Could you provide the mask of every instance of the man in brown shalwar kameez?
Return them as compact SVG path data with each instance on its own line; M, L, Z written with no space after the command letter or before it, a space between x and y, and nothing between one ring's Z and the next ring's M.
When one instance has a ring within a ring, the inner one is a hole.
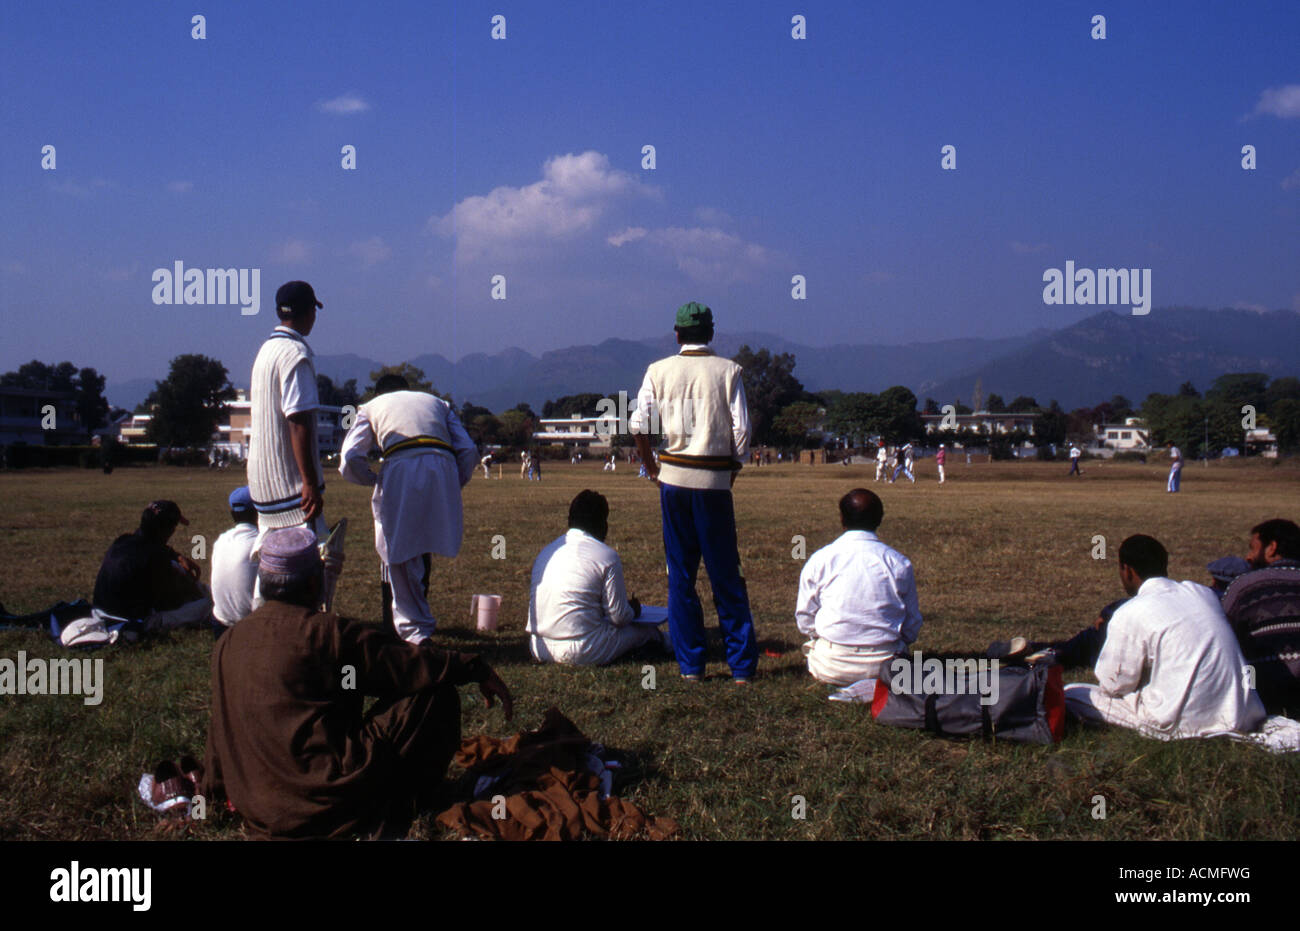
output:
M389 629L316 611L324 578L315 536L307 529L296 527L269 532L262 546L258 576L265 604L228 631L217 644L212 658L211 715L203 791L209 799L228 798L255 836L282 838L335 838L355 836L404 836L417 812L432 804L460 740L460 700L455 686L476 681L489 707L500 697L507 721L512 717L512 695L490 667L479 657L403 642ZM362 714L365 695L378 697L370 711Z

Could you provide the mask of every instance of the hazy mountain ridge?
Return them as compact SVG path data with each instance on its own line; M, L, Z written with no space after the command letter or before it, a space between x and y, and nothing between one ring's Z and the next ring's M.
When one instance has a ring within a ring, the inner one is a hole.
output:
M1061 330L1038 330L1025 336L997 339L968 338L893 345L804 346L774 334L758 332L719 333L713 348L729 358L743 345L796 354L795 374L809 390L879 391L896 383L910 387L920 399L970 402L977 378L985 396L996 392L1008 401L1020 394L1035 396L1044 405L1054 398L1067 408L1095 404L1121 393L1138 403L1152 391L1173 392L1186 380L1203 390L1224 371L1260 371L1271 375L1300 374L1300 314L1289 311L1265 312L1156 307L1150 315L1140 317L1104 311ZM539 357L515 346L494 354L474 353L453 363L441 354L425 353L408 360L425 372L437 389L451 394L458 404L468 400L497 411L525 401L538 411L546 400L583 392L635 392L649 363L676 350L671 332L661 337L643 340L613 339L544 352ZM353 353L315 356L316 370L338 383L354 377L362 387L381 363ZM155 383L148 378L108 385L109 401L128 408L143 400ZM232 373L235 386L247 387L247 374Z

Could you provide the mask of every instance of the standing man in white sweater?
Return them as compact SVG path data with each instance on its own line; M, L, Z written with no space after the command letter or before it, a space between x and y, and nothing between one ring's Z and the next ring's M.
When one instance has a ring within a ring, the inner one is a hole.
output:
M673 647L684 679L698 682L704 675L706 641L702 606L696 591L696 580L701 557L708 572L734 682L747 685L757 670L758 651L745 580L741 571L731 487L749 452L750 422L740 365L716 355L708 345L715 334L711 309L693 301L678 308L675 327L680 353L650 364L640 390L630 425L646 474L659 485L669 583L669 624ZM656 462L647 432L663 433L664 446Z
M254 555L260 550L261 541L270 530L305 525L324 544L329 532L323 516L324 479L320 468L317 435L318 396L312 351L304 339L313 331L317 310L323 307L309 283L291 280L276 291L276 313L281 322L262 346L253 365L250 388L252 429L247 464L248 485L258 517L259 536ZM342 552L324 554L326 605L327 610L343 564Z
M462 487L470 481L478 461L478 450L449 403L430 393L408 390L408 382L400 375L383 375L375 385L376 397L359 408L341 449L340 473L349 481L373 487L372 506L375 528L375 545L382 564L385 617L390 613L398 636L415 644L431 636L437 623L426 600L433 553L454 558L459 552L463 534ZM384 463L378 476L370 468L367 457L372 449L380 450Z

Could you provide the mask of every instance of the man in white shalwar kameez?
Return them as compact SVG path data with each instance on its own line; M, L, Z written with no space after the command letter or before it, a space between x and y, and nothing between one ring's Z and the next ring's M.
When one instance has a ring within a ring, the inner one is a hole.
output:
M1080 719L1132 728L1149 737L1163 740L1247 733L1258 728L1266 718L1265 708L1245 674L1245 659L1214 591L1192 581L1176 582L1166 577L1167 553L1156 539L1138 534L1123 541L1119 556L1121 583L1132 597L1115 611L1109 623L1104 643L1094 669L1099 685L1071 684L1065 687L1066 708Z
M428 606L426 553L455 557L461 545L463 530L461 488L469 481L478 462L478 451L449 403L431 394L409 390L402 376L384 375L376 385L377 397L360 406L342 447L340 473L351 482L374 486L372 509L375 525L375 543L392 596L391 611L398 636L415 644L431 636L437 623ZM374 447L380 449L384 462L378 476L370 468L366 456Z

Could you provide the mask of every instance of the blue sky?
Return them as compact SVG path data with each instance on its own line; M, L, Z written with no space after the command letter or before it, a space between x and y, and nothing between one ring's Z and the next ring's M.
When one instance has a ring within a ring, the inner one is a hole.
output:
M1044 305L1043 270L1062 266L1152 268L1154 304L1300 309L1300 2L765 3L529 3L6 4L0 10L0 262L1 368L35 358L95 365L113 381L163 375L172 356L195 351L222 359L240 384L273 318L274 289L293 277L311 281L325 306L310 342L318 353L352 352L389 362L435 351L451 358L515 345L531 351L667 332L677 304L698 299L713 306L721 331L764 330L810 345L1012 335L1072 323L1099 308ZM179 261L192 268L260 268L262 312L244 317L236 305L155 306L151 273ZM807 300L790 299L793 274L807 276ZM793 13L807 17L807 40L790 38ZM941 146L956 146L957 170L941 170ZM340 147L356 146L357 170L342 170ZM505 275L507 300L491 300L491 277ZM1106 40L1090 39L1094 13L1106 15ZM506 40L491 39L492 15L506 16ZM1241 169L1244 144L1256 146L1258 169ZM205 15L207 39L191 39L193 14ZM43 145L56 146L56 170L41 169ZM641 169L644 144L656 146L656 170Z

